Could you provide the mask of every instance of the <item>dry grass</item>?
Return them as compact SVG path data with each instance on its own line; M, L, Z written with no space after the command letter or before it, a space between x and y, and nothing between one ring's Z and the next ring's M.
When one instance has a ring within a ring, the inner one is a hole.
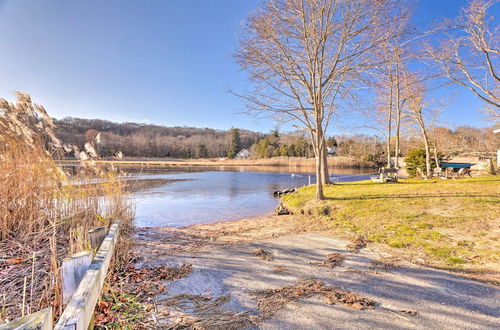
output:
M95 327L104 329L111 328L123 328L146 329L154 327L154 319L150 316L155 314L155 310L154 306L157 296L165 292L164 282L179 279L188 275L192 272L192 268L190 264L186 264L179 267L160 266L155 268L149 268L137 269L133 267L128 262L128 266L121 268L116 268L108 275L107 284L99 301L95 313Z
M374 260L372 261L370 266L370 270L375 271L379 270L381 271L390 272L398 268L398 264L399 262L396 258L390 257L388 258L382 258L378 260Z
M283 266L276 266L278 267L274 267L272 271L273 274L285 274L289 273L289 269Z
M62 309L60 267L62 259L71 254L88 248L88 230L100 226L107 226L116 219L123 220L122 234L130 231L130 220L133 212L129 201L123 193L123 186L117 172L92 166L88 162L75 169L74 176L64 172L54 161L62 152L63 147L52 131L54 125L43 107L33 104L27 94L18 93L17 104L12 104L0 98L0 181L2 185L0 192L0 273L0 322L33 312L48 306L53 306L56 314L60 313ZM122 236L117 261L124 259L128 242ZM98 178L99 184L84 184L94 181ZM75 181L86 185L74 185Z
M118 166L135 167L147 166L169 167L188 166L193 167L230 166L239 167L245 166L260 167L266 171L282 171L282 167L289 167L291 171L309 173L315 169L315 159L303 157L273 157L275 158L257 159L222 159L218 158L206 159L169 159L168 161L144 158L145 159L113 160L98 160L97 162L103 164L113 164ZM372 164L363 162L355 157L328 157L328 167L337 171L341 168L355 168L372 167Z
M254 250L254 255L261 258L262 259L266 261L271 261L273 260L273 256L272 253L265 250L261 248Z
M249 315L249 311L239 312L231 312L225 311L221 308L224 304L228 303L230 299L228 295L215 298L208 296L186 294L182 294L161 300L161 304L177 310L189 310L189 313L182 312L171 315L167 314L169 318L166 324L161 328L168 329L241 329L256 326L256 317Z
M376 304L373 300L359 295L353 292L327 286L321 281L310 279L304 279L293 285L286 286L281 288L258 291L254 293L262 319L266 319L271 317L288 303L292 301L310 297L317 294L322 294L325 298L325 304L331 304L340 303L347 307L357 309L374 308Z
M321 266L331 268L341 265L345 258L342 254L338 253L334 253L327 255L326 261L320 262L310 262L311 265Z
M347 247L349 250L356 253L360 251L359 250L367 246L368 241L365 236L361 235L357 235Z

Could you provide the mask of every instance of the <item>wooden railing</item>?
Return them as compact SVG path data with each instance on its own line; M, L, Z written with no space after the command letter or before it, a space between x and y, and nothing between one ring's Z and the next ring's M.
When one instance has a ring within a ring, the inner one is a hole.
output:
M95 306L100 296L105 279L116 245L118 239L120 222L118 221L112 224L106 236L102 239L104 231L100 229L92 231L90 236L92 251L85 251L76 255L68 259L63 262L63 297L67 304L54 329L69 329L84 330L88 329L92 322ZM53 328L53 320L52 307L47 309L22 317L3 325L0 325L0 330L34 329L47 330Z
M42 330L53 330L53 320L52 307L50 307L45 309L14 320L6 324L0 325L0 330L15 330L27 329L29 330L33 329Z

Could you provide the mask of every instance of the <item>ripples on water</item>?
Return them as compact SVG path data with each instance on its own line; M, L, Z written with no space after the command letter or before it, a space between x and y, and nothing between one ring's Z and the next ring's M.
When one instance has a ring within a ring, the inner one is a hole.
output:
M158 183L132 193L136 204L136 213L135 222L138 227L153 226L169 226L180 227L192 224L238 219L266 214L271 211L277 206L279 201L272 196L273 191L302 186L316 181L314 175L299 172L290 173L288 168L284 169L273 167L271 171L262 172L262 168L251 168L247 167L220 169L212 169L188 168L166 170L137 174L133 177L139 180L146 180ZM360 175L364 171L355 169L343 170L343 174L332 174L332 180L347 181L367 180L369 175ZM167 183L167 180L180 180Z

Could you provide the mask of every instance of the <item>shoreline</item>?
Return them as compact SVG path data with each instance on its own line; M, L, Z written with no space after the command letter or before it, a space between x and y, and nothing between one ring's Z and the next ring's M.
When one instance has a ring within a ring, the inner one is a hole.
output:
M357 239L355 233L345 232L341 235L336 228L323 219L319 219L313 216L300 214L278 215L271 212L262 215L230 220L226 220L203 224L192 224L181 227L161 226L138 227L135 234L132 238L137 245L139 254L143 250L140 246L151 248L158 243L169 248L161 249L161 253L150 256L158 258L162 255L173 255L197 252L202 250L245 243L257 243L264 240L289 237L301 234L307 235L314 234L320 234L333 239L348 241ZM443 270L462 277L480 282L498 286L496 275L489 270L485 269L477 272L470 272L465 269L444 268L434 264L429 260L418 258L399 249L388 246L384 244L368 241L367 250L375 250L385 254L389 254L402 261L411 263L419 267L424 267L437 270Z
M181 227L161 226L137 227L133 240L139 243L139 246L147 241L147 246L155 245L157 243L166 244L174 249L170 251L162 251L167 254L197 250L210 247L235 244L243 242L252 242L264 239L281 237L300 233L313 232L328 232L328 225L316 220L297 215L275 215L271 212L264 215L249 217L238 219L202 224L192 224Z
M278 157L276 158L252 159L169 159L127 159L123 160L109 159L104 159L92 160L97 164L112 165L126 167L135 167L139 166L150 167L206 167L229 166L241 167L258 166L281 167L279 166L314 168L316 159L312 158L286 157ZM375 164L365 164L358 160L351 157L329 157L328 162L329 168L366 169L379 169ZM63 165L71 165L77 163L81 161L74 159L63 159L57 161Z

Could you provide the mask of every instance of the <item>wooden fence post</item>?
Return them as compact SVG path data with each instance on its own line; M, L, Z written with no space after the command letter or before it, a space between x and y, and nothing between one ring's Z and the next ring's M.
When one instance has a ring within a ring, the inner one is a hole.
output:
M91 245L93 255L94 255L101 245L106 235L106 227L99 227L89 231L89 238Z
M23 317L18 318L6 324L0 325L0 330L53 330L53 320L52 307L50 307Z
M96 254L94 259L89 267L67 307L65 309L54 329L59 330L86 330L91 322L93 315L95 306L100 296L101 292L115 247L118 239L120 221L117 221L111 226L109 231Z
M63 304L65 307L68 304L81 281L90 265L92 261L93 256L90 251L83 251L78 253L67 259L63 260L62 265L62 282Z

